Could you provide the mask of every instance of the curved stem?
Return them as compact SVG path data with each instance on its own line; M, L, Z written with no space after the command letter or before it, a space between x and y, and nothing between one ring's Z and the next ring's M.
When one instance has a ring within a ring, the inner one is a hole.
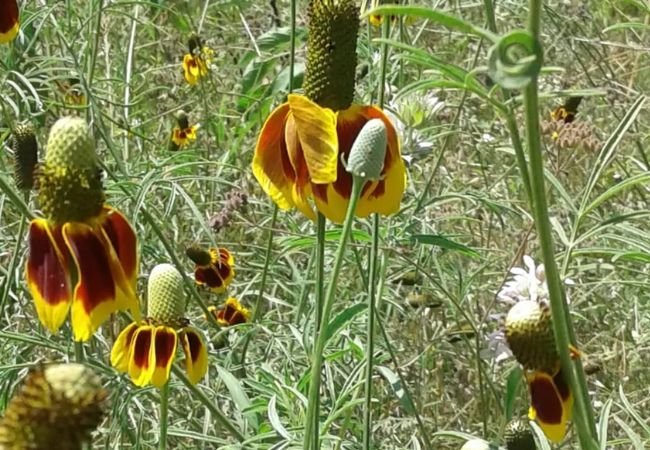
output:
M325 296L319 328L318 338L312 351L312 360L305 434L303 444L303 450L319 449L320 445L317 433L319 428L319 402L321 378L321 374L324 358L324 352L328 337L326 328L331 314L339 274L342 268L343 258L351 232L358 200L365 181L355 176L353 180L352 191L335 258L334 265ZM314 435L318 438L313 439Z
M540 141L538 92L537 76L524 90L524 100L526 116L527 142L528 146L534 217L543 257L546 277L549 291L555 338L561 360L562 370L575 397L575 421L582 450L589 450L597 448L597 435L594 417L586 387L585 377L581 362L574 363L571 358L570 347L576 344L571 338L573 334L571 319L555 259L555 254L544 184L544 171ZM529 0L529 30L535 39L539 38L542 0Z

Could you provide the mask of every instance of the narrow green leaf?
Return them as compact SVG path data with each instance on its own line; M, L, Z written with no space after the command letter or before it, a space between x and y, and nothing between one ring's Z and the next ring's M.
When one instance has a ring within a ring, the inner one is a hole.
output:
M506 421L512 420L514 413L514 405L518 395L523 373L520 367L516 365L510 372L506 380L506 394L504 400L504 408Z
M365 13L364 17L375 15L398 15L423 18L442 25L448 28L465 33L468 33L483 38L493 43L498 40L499 37L487 30L483 29L452 15L430 8L425 7L396 5L382 5Z
M411 239L422 244L433 245L444 249L458 252L466 256L473 257L480 257L480 254L474 250L462 244L458 243L440 235L418 234L411 236Z
M614 185L600 195L587 206L583 209L582 216L587 214L609 199L627 189L638 184L643 184L650 181L650 172L646 172L628 178L621 182Z
M395 395L398 399L403 409L410 415L416 415L416 409L408 396L402 386L400 379L396 373L386 366L376 366L376 370L383 376L390 385Z
M608 427L609 417L611 409L613 402L614 401L610 398L605 404L601 411L601 415L599 419L598 430L598 435L600 450L607 450L607 443Z
M364 303L358 303L349 307L338 314L334 319L329 322L325 331L326 335L326 340L329 340L349 322L355 318L358 314L367 309L367 305Z
M247 411L251 406L251 402L238 379L223 367L216 365L220 377L226 386L234 403L246 419L250 426L256 431L258 430L259 424L257 416L254 412Z

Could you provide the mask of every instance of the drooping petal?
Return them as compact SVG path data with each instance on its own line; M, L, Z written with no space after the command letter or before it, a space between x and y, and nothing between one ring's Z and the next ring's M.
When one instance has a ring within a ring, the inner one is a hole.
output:
M162 387L168 381L171 368L175 356L177 345L177 336L176 332L173 328L164 326L157 326L154 331L153 345L154 359L154 368L151 380L152 384L157 387Z
M106 218L102 226L116 254L125 277L134 292L135 291L139 264L137 248L137 238L134 230L126 218L118 210L105 206Z
M286 151L295 174L291 191L291 198L294 205L304 214L309 218L314 220L316 216L312 207L308 199L311 195L311 183L309 170L305 159L297 129L294 116L291 111L287 117L285 128L285 139Z
M77 280L72 307L72 326L75 338L79 341L85 341L89 339L100 325L113 313L120 309L118 303L116 282L110 258L114 258L101 235L87 224L70 222L64 225L63 230L64 239L77 267Z
M194 384L198 383L206 374L208 361L207 347L203 338L200 332L194 328L190 327L186 327L182 332L182 345L185 356L185 367L189 380Z
M224 292L234 277L234 258L230 252L223 247L218 249L210 249L211 261L210 265L201 266L197 266L195 273L195 281L199 284L203 284L209 287L213 292L218 293Z
M544 372L534 372L526 374L531 398L531 405L529 413L530 420L536 420L549 440L555 443L560 443L566 434L567 424L571 417L573 402L573 397L560 370L554 377Z
M219 325L224 326L231 326L246 323L250 316L250 311L246 308L234 297L229 297L222 309L212 311Z
M150 382L155 368L155 355L153 343L154 331L154 327L149 325L145 325L137 328L133 336L129 353L129 359L128 372L134 384L138 386L145 386Z
M197 84L198 78L196 74L197 71L195 67L196 65L194 58L191 54L185 54L184 56L183 63L184 77L188 84L193 85Z
M333 183L337 178L338 153L339 144L337 133L337 115L330 109L321 107L303 95L295 94L289 94L288 99L296 132L299 138L302 150L312 183L319 184Z
M25 271L28 288L34 300L37 313L40 321L51 333L55 333L66 319L72 300L72 294L71 283L67 266L68 262L68 253L62 236L60 227L50 227L47 221L43 219L36 219L31 222L28 235L29 254Z
M0 43L7 43L13 40L19 31L19 10L16 0L2 0L0 3Z
M286 118L289 111L289 104L285 103L276 108L267 119L263 126L257 141L252 164L253 174L266 194L282 209L288 209L294 206L292 200L292 186L296 176L288 155L284 135Z
M137 331L138 326L137 322L133 322L121 331L111 350L111 365L120 372L127 372L129 366L131 345L136 329Z

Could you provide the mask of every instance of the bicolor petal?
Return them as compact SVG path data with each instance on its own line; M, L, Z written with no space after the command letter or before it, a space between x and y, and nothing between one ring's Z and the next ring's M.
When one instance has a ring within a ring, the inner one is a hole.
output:
M162 387L169 379L170 370L175 357L177 345L177 333L173 328L165 326L159 326L154 329L153 345L154 361L154 368L151 379L151 383L157 387Z
M138 322L132 322L119 334L117 339L113 345L111 352L111 365L117 370L121 372L126 372L128 371L131 354L130 353L132 341L135 333L138 327Z
M145 386L151 381L155 367L154 334L154 327L149 325L145 325L137 328L133 336L129 352L130 356L129 358L128 373L135 385L140 386Z
M529 418L537 422L549 440L555 443L561 442L566 433L568 421L571 419L573 403L573 396L560 369L555 377L543 372L531 372L526 375L530 393L531 401L531 406L529 412Z
M205 375L207 371L208 358L207 347L203 338L200 332L194 328L190 327L185 327L181 333L182 347L185 354L185 367L189 380L194 384L198 383Z
M29 290L34 300L38 317L42 324L52 333L57 332L67 316L73 298L70 278L67 266L69 254L63 239L61 227L51 227L45 219L35 219L30 224L28 236L29 253L25 271Z
M209 265L201 266L197 266L195 270L195 281L199 284L207 285L213 292L218 293L224 292L234 277L234 259L228 250L224 248L217 249L211 249L212 260Z
M337 114L327 108L323 108L302 95L290 94L287 99L291 110L291 115L287 125L287 134L297 134L300 144L300 150L304 158L311 182L317 184L331 183L337 180L337 171L339 152L339 141L337 133ZM298 146L293 144L293 152L299 151ZM291 155L291 147L287 145Z
M74 298L72 308L72 326L76 341L87 341L100 325L113 313L120 309L118 303L117 298L115 274L111 262L112 248L108 248L102 237L97 235L94 229L87 224L70 222L63 226L63 236L75 262L78 272L77 276L78 280L74 292Z
M288 102L276 108L266 120L259 135L254 154L252 165L253 174L264 191L281 209L288 209L294 206L292 199L292 187L296 174L288 155L285 140L285 125L290 108Z
M7 43L13 40L17 34L20 28L19 19L19 8L16 0L2 0L0 3L0 43Z
M126 279L131 288L135 292L138 271L139 261L137 249L137 238L134 230L128 221L120 211L109 207L105 207L106 218L102 224L102 227L112 246L115 251L116 255Z

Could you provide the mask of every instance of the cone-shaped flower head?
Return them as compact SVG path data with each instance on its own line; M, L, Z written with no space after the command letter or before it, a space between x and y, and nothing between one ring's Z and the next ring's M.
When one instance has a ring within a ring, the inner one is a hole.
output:
M211 305L208 309L214 317L218 324L224 327L242 324L248 322L250 318L250 311L245 307L234 297L229 297L221 308L217 308Z
M118 371L128 373L135 385L140 386L151 384L157 387L163 387L169 379L171 367L174 361L179 343L185 355L185 369L191 382L195 384L203 378L207 370L207 348L202 334L196 329L188 325L188 321L184 317L186 300L183 289L183 278L173 265L167 264L160 264L153 269L148 279L148 307L150 317L141 323L135 322L127 326L119 335L112 349L111 356L111 363Z
M19 10L17 0L0 0L0 44L7 43L13 40L17 34L20 28L19 17Z
M529 412L529 418L536 421L549 440L555 443L561 442L566 433L568 422L571 418L574 398L571 391L561 370L558 370L554 375L538 371L528 371L526 375L531 401Z
M544 303L528 300L517 302L506 315L505 326L505 335L509 346L518 362L527 370L533 370L544 371L548 373L555 373L559 366L559 357L555 344L549 307Z
M535 450L537 449L531 428L527 420L514 419L507 423L504 435L505 445L507 450Z
M107 393L102 387L99 378L86 366L79 364L58 364L36 369L29 374L21 387L8 404L4 416L0 421L0 448L7 450L45 450L54 449L81 450L83 443L88 442L92 431L99 425L102 420Z
M34 172L38 159L38 144L36 139L34 127L31 123L26 123L17 125L12 132L12 136L10 145L14 153L14 177L16 185L19 189L26 190L31 190L34 186Z
M99 326L113 313L128 308L135 317L140 317L135 290L138 262L135 233L125 217L117 210L105 205L100 171L93 141L86 123L80 118L65 117L56 122L50 132L45 160L37 172L38 199L45 218L32 220L28 235L29 253L26 268L28 287L34 299L37 313L42 324L53 333L57 332L71 309L71 321L75 339L82 341L88 340Z
M186 250L186 254L195 264L195 280L197 284L206 286L212 291L216 293L223 293L231 283L235 275L234 266L234 258L228 250L224 248L212 248L207 250L197 246L192 246Z
M287 102L275 109L266 120L258 139L253 160L253 173L264 191L283 209L295 207L308 217L315 218L314 207L332 221L339 223L344 219L352 188L352 177L346 170L342 161L347 161L353 144L365 124L372 119L382 120L386 129L386 150L378 180L366 182L355 213L362 218L374 212L386 215L398 212L405 185L405 167L401 158L398 139L394 126L382 110L374 106L353 104L356 61L356 43L359 24L358 9L353 0L311 0L309 8L309 31L304 89L305 95L289 94Z
M364 126L354 142L351 149L349 159L347 163L347 171L353 175L366 180L380 180L387 143L386 125L380 119L370 119Z

